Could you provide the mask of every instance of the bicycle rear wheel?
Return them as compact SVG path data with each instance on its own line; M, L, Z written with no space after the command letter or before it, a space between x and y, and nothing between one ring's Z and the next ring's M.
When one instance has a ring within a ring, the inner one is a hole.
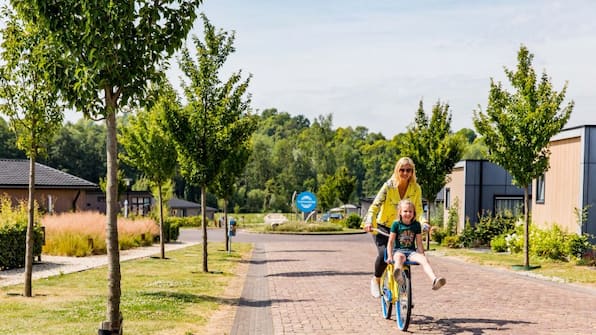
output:
M381 278L381 285L380 289L381 293L381 298L380 296L382 314L385 319L390 319L392 312L392 308L393 304L392 302L393 298L392 294L391 287L390 288L392 278L388 277L393 273L392 266L388 266Z
M398 291L398 295L396 303L396 320L398 328L403 331L406 331L408 327L410 322L412 302L411 282L410 271L409 267L400 272L403 277L403 283L399 285Z

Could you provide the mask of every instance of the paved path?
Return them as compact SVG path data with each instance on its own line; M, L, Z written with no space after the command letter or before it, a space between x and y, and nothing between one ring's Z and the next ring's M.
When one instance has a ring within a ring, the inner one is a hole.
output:
M369 235L334 236L277 236L246 234L241 232L233 241L255 242L256 245L231 334L384 334L397 333L394 316L391 321L383 319L380 313L380 302L369 295L369 283L375 250ZM532 277L518 272L473 265L454 259L430 254L430 260L437 273L447 278L447 285L438 291L432 291L430 281L419 267L413 269L413 293L415 305L409 334L596 334L596 290ZM210 239L218 237L215 233L210 235Z

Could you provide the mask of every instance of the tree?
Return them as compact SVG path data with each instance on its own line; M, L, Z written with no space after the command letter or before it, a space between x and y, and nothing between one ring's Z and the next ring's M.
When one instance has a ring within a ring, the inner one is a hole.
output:
M0 117L0 157L4 158L21 159L26 158L26 155L22 151L17 148L16 144L16 140L14 134L10 129L9 124L3 119L5 118Z
M377 139L376 141L362 146L363 165L365 170L365 175L362 182L363 186L363 194L370 197L374 197L376 193L380 189L382 184L389 178L396 162L400 154L400 149L396 146L394 142L384 139Z
M336 173L334 178L335 182L334 183L337 190L337 195L339 199L344 205L348 203L352 194L356 187L356 177L350 174L348 170L345 166L341 166Z
M0 113L7 115L10 120L10 125L17 137L16 146L25 152L29 160L28 213L28 219L26 239L25 275L24 296L32 297L32 278L35 208L35 164L38 156L44 156L46 145L52 138L61 125L63 119L62 108L54 81L54 60L61 51L47 35L46 30L19 20L11 11L3 11L6 26L2 33L2 57L5 62L0 68Z
M250 77L241 82L241 71L234 73L224 83L219 79L219 72L227 58L235 50L233 46L234 33L230 34L221 30L217 31L205 15L201 14L204 31L204 42L197 37L193 36L198 58L196 63L187 49L183 49L179 63L182 71L190 80L190 85L183 83L184 92L188 103L183 109L170 111L166 116L168 130L177 148L181 173L190 183L201 187L201 200L203 243L203 271L208 272L206 204L206 190L220 172L222 163L226 157L244 143L252 135L252 130L246 125L251 122L245 116L251 99L245 97Z
M529 259L529 190L532 180L544 174L549 168L550 151L548 147L551 137L557 134L566 123L570 116L574 105L573 101L569 102L565 107L561 109L567 87L567 82L559 93L553 90L549 77L544 72L539 81L532 66L533 56L526 47L521 45L517 58L518 62L516 71L504 70L514 92L510 93L503 88L500 82L495 83L491 78L487 109L484 113L480 107L474 113L473 119L476 130L482 136L489 150L489 159L502 167L510 173L514 185L524 188L524 248L525 252L524 263L525 268L530 268Z
M136 116L131 118L129 124L122 129L119 142L124 150L119 156L122 162L136 168L157 187L160 235L160 257L165 260L165 255L163 223L163 200L162 187L175 175L177 155L176 149L167 132L163 130L164 119L166 114L173 109L179 109L176 93L168 84L161 91L157 103L148 110L139 112Z
M321 175L320 179L323 179L319 183L320 185L317 192L317 196L319 200L319 205L322 210L326 211L334 205L338 195L338 192L335 184L335 180L334 176L330 176L322 177Z
M60 80L59 86L68 101L78 110L83 112L87 117L105 120L107 135L106 141L107 187L106 198L107 228L108 278L107 321L102 323L100 332L120 333L121 329L120 299L121 295L121 278L117 223L118 204L117 191L117 158L116 113L123 108L134 105L144 100L147 83L160 80L161 66L182 44L196 17L196 9L203 0L172 0L152 1L146 0L101 2L103 1L58 0L49 2L44 0L10 0L22 18L48 30L54 40L64 47L56 78Z
M439 100L433 107L430 118L425 114L422 99L416 114L414 125L407 130L403 143L402 155L411 157L416 164L416 178L422 189L422 197L428 201L428 215L427 219L431 219L431 204L434 204L437 194L447 182L447 176L452 170L456 162L460 161L463 151L463 144L451 131L451 115L448 104L442 104ZM427 237L427 249L430 241Z
M241 175L245 168L251 153L251 148L249 139L247 138L245 142L240 145L230 152L222 161L220 170L211 186L212 191L223 200L223 204L225 228L225 237L226 251L229 251L228 220L227 211L228 201L234 193L237 179ZM254 131L256 128L256 119L250 119L254 122L250 122L246 125L250 127L247 131Z
M105 125L96 123L91 120L79 119L75 124L67 122L60 130L53 140L48 149L48 153L47 158L43 160L44 164L93 182L98 183L106 171L106 158L105 154L106 142L106 130Z

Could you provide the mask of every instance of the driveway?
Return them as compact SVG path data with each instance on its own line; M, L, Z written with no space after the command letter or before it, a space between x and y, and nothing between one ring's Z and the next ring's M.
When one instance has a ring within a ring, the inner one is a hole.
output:
M231 243L240 242L252 242L255 246L230 334L383 334L398 333L394 317L387 321L381 317L379 300L371 297L369 291L375 249L370 236L365 234L333 236L279 235L254 234L240 231ZM415 306L408 333L417 334L596 334L596 290L588 288L536 278L520 272L468 264L453 258L442 257L431 252L429 258L437 274L447 278L447 285L437 291L431 291L431 283L420 267L413 270L413 293ZM223 240L223 230L209 230L209 241ZM186 231L181 238L193 240L201 237L197 231Z

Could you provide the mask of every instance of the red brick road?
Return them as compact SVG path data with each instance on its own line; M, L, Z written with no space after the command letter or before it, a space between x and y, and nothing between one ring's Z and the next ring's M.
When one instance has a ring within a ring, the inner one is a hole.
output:
M257 285L245 285L243 296L244 302L238 308L233 334L383 334L402 333L396 328L395 319L389 320L382 319L379 300L370 297L369 286L375 249L369 235L332 236L272 236L245 234L240 233L237 241L256 241L259 261L253 265L261 270L249 272L246 283L261 283ZM432 291L430 281L419 267L413 267L413 292L415 307L408 333L417 334L596 334L596 290L532 277L516 271L478 266L431 253L429 257L437 274L447 278L447 285L437 291ZM256 321L241 310L254 310L261 307L263 313L259 317L259 331L245 327L240 331L237 325L254 325ZM262 296L250 296L256 289L263 291L265 282L269 289Z

